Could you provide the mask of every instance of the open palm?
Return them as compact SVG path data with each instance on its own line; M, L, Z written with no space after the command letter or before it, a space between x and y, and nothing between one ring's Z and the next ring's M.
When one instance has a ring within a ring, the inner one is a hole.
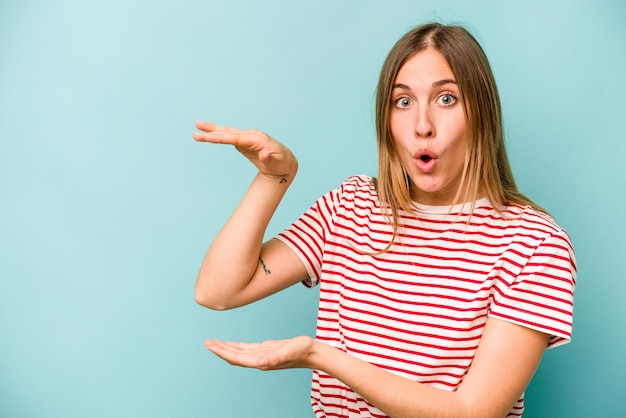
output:
M294 368L305 368L310 367L309 361L309 357L312 352L315 340L307 336L300 336L294 338L283 340L270 340L260 343L230 342L225 342L218 340L209 340L205 341L206 348L232 365L244 367L255 368L263 370L272 370Z

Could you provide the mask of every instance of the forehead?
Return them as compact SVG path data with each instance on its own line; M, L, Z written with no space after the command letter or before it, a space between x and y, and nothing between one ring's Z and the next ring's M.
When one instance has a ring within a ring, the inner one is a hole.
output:
M422 82L429 83L435 82L441 80L455 80L454 74L447 61L443 55L435 49L430 48L420 51L413 55L403 64L398 73L394 84L403 84L410 85Z

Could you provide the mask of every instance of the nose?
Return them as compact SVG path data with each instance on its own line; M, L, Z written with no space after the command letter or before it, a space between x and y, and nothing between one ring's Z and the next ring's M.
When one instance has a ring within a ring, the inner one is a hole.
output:
M423 107L420 109L418 109L415 122L415 135L420 138L431 138L435 136L435 128L430 111L429 107Z

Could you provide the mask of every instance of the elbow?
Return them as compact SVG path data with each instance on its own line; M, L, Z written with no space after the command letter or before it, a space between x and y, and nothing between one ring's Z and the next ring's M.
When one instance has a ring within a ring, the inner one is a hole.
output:
M507 413L513 405L508 405L501 402L489 402L473 400L474 399L461 398L459 408L454 415L455 417L474 418L500 418L507 415Z
M197 287L194 296L196 303L211 310L223 311L231 308L228 305L220 301L216 298L212 298L207 296L207 292L200 291Z
M216 289L210 285L211 282L208 277L201 272L196 279L194 297L197 304L210 309L220 311L228 309L223 303L219 303L221 298L216 294Z
M222 311L236 308L244 305L243 301L243 289L239 289L230 285L225 286L224 283L229 283L229 280L220 280L210 276L206 275L199 275L196 282L194 296L196 303L211 310Z

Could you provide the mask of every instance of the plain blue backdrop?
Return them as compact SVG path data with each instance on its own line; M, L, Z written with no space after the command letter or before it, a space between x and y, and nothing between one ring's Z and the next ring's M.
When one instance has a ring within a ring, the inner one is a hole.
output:
M615 417L626 411L626 245L621 210L625 207L626 97L626 3L622 1L317 1L313 2L182 0L174 2L140 0L74 1L0 0L0 416L14 418L67 417L309 417L309 370L265 372L230 367L203 349L204 338L255 340L313 334L318 292L298 286L251 306L228 312L213 312L197 306L193 299L194 278L207 246L243 194L255 171L233 148L194 143L191 137L196 119L264 130L290 146L299 157L301 171L270 226L268 237L289 224L319 196L353 173L376 174L372 108L378 71L389 48L411 26L432 20L465 25L478 37L491 61L502 96L510 156L520 188L550 211L571 236L578 255L579 273L572 344L548 351L527 393L527 417Z

